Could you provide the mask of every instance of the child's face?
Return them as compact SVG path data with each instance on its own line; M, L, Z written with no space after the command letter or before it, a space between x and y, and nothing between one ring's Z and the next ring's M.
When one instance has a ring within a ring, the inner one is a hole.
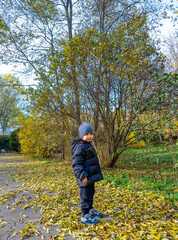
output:
M93 140L93 133L86 133L88 134L84 135L82 139L85 141L89 142Z

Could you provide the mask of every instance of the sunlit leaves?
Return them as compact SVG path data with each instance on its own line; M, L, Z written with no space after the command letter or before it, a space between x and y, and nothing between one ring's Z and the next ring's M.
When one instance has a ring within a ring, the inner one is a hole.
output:
M36 225L30 224L32 223L27 223L27 226L26 227L22 229L21 233L21 237L22 239L26 237L27 237L27 238L32 236L34 233L37 237L39 234L39 233L35 226Z

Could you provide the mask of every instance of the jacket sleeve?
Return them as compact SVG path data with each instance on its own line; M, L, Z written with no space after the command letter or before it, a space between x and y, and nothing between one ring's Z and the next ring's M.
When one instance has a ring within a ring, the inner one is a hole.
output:
M81 179L79 180L83 181L81 180L88 176L88 174L84 169L84 160L85 160L83 152L81 148L82 147L78 147L78 149L77 147L73 155L73 162L72 166L74 171L74 173L77 179Z

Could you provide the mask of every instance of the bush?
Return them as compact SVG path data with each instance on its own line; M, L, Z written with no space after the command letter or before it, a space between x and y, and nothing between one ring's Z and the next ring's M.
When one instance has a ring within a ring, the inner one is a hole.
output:
M69 136L67 135L67 131L64 131L63 128L62 122L58 122L50 116L46 115L44 115L39 118L39 116L35 116L31 115L33 116L23 116L19 117L20 124L21 126L19 132L19 140L21 148L21 153L35 156L40 157L50 158L54 157L62 151L62 147L66 148L67 150L67 143L69 146Z
M11 136L7 135L3 135L3 137L1 134L0 139L0 149L6 149L4 150L9 151L9 137Z
M20 150L19 138L18 137L19 129L17 129L12 132L11 133L9 139L9 147L11 151L14 151L19 152Z

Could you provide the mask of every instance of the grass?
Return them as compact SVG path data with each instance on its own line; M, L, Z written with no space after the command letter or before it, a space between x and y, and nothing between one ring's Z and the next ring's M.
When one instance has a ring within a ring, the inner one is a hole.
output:
M150 147L148 150L144 149L130 149L125 151L121 156L121 163L127 165L127 162L130 166L130 163L141 167L142 169L143 167L147 168L151 165L149 164L158 165L155 167L160 168L172 168L173 166L173 159L175 156L176 153L178 157L178 153L177 148L176 146L162 146L158 147ZM129 158L129 163L128 161Z
M152 147L148 149L130 149L126 151L121 155L119 160L112 174L106 171L104 178L105 183L114 183L117 187L124 188L142 190L150 190L154 192L159 194L161 192L166 198L166 199L170 200L174 208L177 209L176 203L178 199L177 180L177 173L176 169L175 160L178 155L177 146L161 146L157 147Z

